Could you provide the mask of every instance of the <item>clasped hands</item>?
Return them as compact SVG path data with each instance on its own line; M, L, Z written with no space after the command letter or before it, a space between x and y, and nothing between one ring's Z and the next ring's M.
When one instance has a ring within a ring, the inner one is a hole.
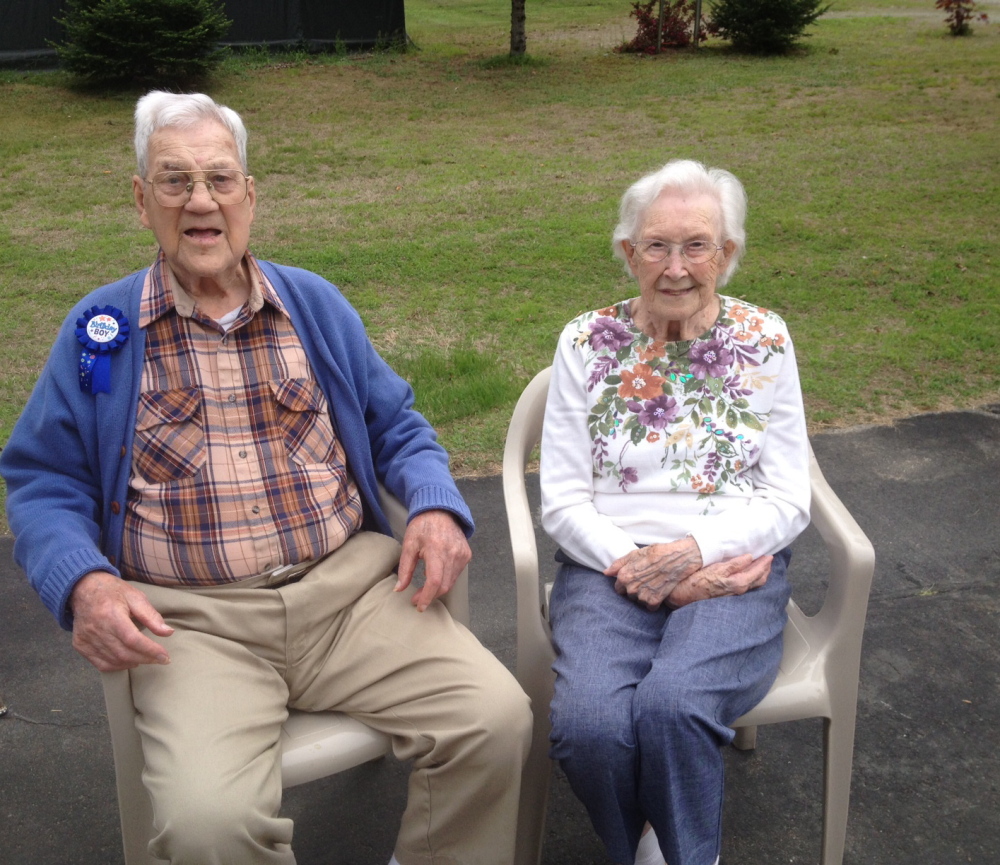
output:
M654 544L634 550L612 563L603 573L616 579L614 590L651 610L657 609L662 605L675 609L697 601L729 595L739 595L764 584L770 571L772 556L767 555L754 559L752 555L746 554L704 567L700 550L692 536L668 543Z

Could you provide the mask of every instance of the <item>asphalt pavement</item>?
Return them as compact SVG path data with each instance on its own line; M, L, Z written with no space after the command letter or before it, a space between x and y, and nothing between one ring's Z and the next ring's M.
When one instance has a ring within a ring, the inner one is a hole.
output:
M825 475L875 545L876 569L863 653L852 796L845 865L997 865L1000 861L1000 752L994 747L1000 698L1000 410L1000 403L972 411L921 415L889 425L818 434L811 440ZM11 539L0 539L0 700L8 709L0 721L0 865L122 865L111 744L98 674L71 649L70 636L59 629L11 560ZM822 817L822 721L812 720L761 727L755 752L728 750L722 865L818 864ZM383 865L388 861L405 798L406 766L390 758L285 792L284 813L296 820L295 848L299 865ZM472 628L484 644L512 669L516 655L513 572L499 477L460 481L478 523L471 574ZM543 865L608 865L609 861L560 772L555 773L549 805ZM790 572L796 598L808 613L818 608L824 592L823 559L817 538L810 529L796 543ZM544 542L546 560L551 561L552 544Z

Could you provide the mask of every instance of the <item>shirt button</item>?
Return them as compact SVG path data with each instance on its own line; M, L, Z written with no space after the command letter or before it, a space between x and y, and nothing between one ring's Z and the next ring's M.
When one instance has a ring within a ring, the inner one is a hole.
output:
M234 403L236 400L236 395L234 394L230 394L228 398L229 403Z
M260 507L256 505L252 507L252 513L257 514L259 514L260 510Z
M243 450L242 450L238 452L238 456L241 458L246 458L247 456L247 451Z

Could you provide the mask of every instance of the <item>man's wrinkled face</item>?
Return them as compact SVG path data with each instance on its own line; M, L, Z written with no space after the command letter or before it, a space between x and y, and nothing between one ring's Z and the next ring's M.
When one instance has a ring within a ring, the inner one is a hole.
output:
M254 178L248 178L247 198L238 204L221 205L214 200L207 185L201 182L195 183L189 200L180 207L168 207L157 201L148 182L156 174L167 171L203 171L222 168L242 170L236 144L230 132L218 122L207 120L188 128L166 127L154 133L148 142L148 178L133 177L133 189L135 201L141 223L152 230L174 274L185 288L196 293L205 282L224 286L241 279L241 265L247 246L255 209Z

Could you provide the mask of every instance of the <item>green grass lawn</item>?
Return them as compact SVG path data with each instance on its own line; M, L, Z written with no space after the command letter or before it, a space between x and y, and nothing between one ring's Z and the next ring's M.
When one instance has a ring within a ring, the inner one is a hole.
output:
M439 429L460 474L496 471L513 402L530 376L549 363L560 327L579 311L606 305L634 291L609 251L619 196L633 179L674 157L691 157L732 170L748 187L748 256L727 291L783 313L796 341L811 429L888 420L917 411L977 406L1000 401L997 261L1000 134L1000 24L977 25L972 38L952 39L930 1L839 0L794 56L764 59L732 55L721 42L656 58L617 55L612 48L633 33L625 0L531 0L528 5L529 64L496 63L507 47L510 7L497 0L409 0L405 12L417 51L350 58L250 57L230 61L205 89L242 114L251 132L250 157L260 196L252 246L257 256L312 269L339 285L361 312L377 347L414 385L419 405ZM0 442L7 439L65 311L87 290L151 263L155 251L151 234L140 229L130 203L131 114L137 94L109 95L73 91L59 73L1 73L0 86L0 335L7 352L0 396ZM981 5L999 21L1000 6Z

